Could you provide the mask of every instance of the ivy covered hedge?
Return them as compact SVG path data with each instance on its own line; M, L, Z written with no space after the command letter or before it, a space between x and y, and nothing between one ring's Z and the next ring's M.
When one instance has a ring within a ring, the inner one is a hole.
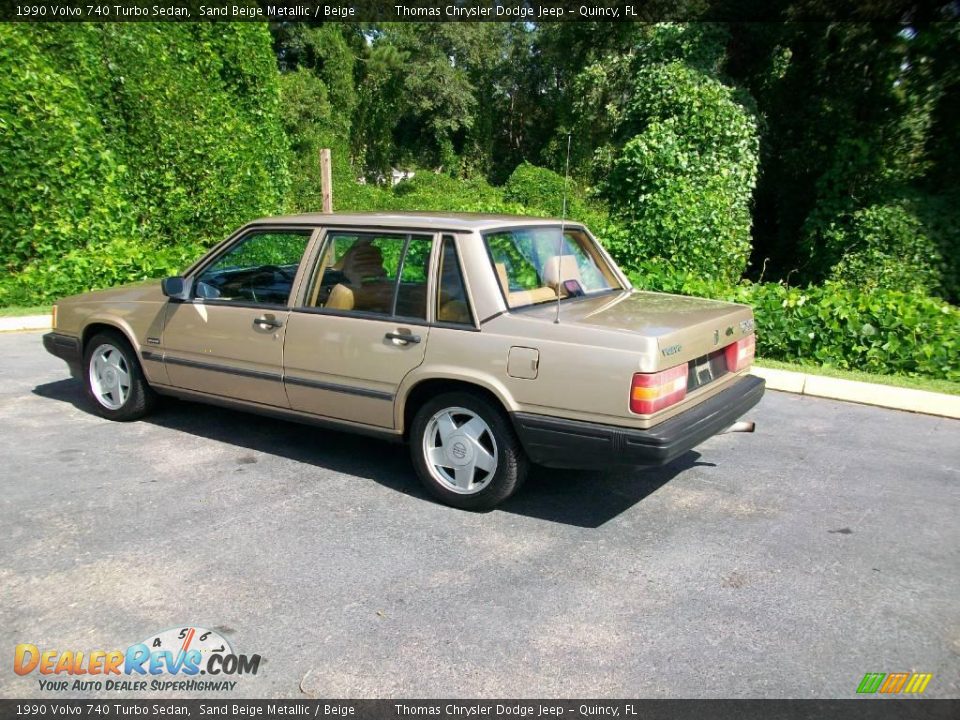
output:
M202 247L215 241L249 218L282 210L288 186L286 138L279 117L279 79L268 30L260 24L114 24L97 26L89 24L0 25L0 149L4 178L0 188L0 258L6 272L0 282L0 305L41 303L60 295L173 272Z
M763 357L791 361L803 361L882 374L914 375L960 381L960 310L939 299L891 290L876 289L867 291L848 285L832 283L804 288L786 288L783 284L745 284L734 288L733 299L753 306L758 325L758 353Z
M613 239L612 247L630 266L649 261L670 264L686 271L711 273L733 284L745 272L750 254L751 202L757 175L759 147L757 122L752 111L741 102L735 90L707 74L678 61L641 67L634 80L643 89L626 109L620 132L628 137L602 186L612 213L626 232Z

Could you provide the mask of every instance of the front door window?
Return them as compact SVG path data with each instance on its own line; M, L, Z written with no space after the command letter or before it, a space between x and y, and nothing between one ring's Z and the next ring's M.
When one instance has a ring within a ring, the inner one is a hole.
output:
M247 304L286 305L293 287L293 282L310 236L310 231L284 230L253 231L231 247L198 275L195 288L196 297L204 299Z

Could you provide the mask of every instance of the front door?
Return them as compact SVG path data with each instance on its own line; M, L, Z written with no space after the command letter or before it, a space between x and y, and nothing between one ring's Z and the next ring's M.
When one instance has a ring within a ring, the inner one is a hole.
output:
M427 234L330 230L327 235L301 305L291 312L287 325L284 364L285 386L292 409L381 428L393 428L394 396L404 376L423 362L429 328L426 323L429 268L434 236Z
M282 383L283 350L289 312L287 305L311 233L310 229L256 229L242 236L196 275L192 302L169 302L163 336L164 361L171 384L184 389L271 406L289 407Z

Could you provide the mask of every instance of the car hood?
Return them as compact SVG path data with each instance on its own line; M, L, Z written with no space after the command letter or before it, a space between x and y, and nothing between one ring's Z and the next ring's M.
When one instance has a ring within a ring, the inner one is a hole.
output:
M161 290L160 280L149 280L141 282L108 289L94 291L61 299L60 303L79 302L87 303L92 302L111 302L115 303L134 302L162 302L166 300Z

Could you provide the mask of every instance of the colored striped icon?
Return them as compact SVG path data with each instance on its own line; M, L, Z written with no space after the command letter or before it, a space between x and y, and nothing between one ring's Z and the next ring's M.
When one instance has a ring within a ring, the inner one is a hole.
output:
M897 673L866 673L856 690L857 694L873 694L878 692L882 694L919 694L923 693L933 676L931 673L914 673L901 672Z
M914 673L906 685L904 692L918 694L923 693L932 678L932 673Z

